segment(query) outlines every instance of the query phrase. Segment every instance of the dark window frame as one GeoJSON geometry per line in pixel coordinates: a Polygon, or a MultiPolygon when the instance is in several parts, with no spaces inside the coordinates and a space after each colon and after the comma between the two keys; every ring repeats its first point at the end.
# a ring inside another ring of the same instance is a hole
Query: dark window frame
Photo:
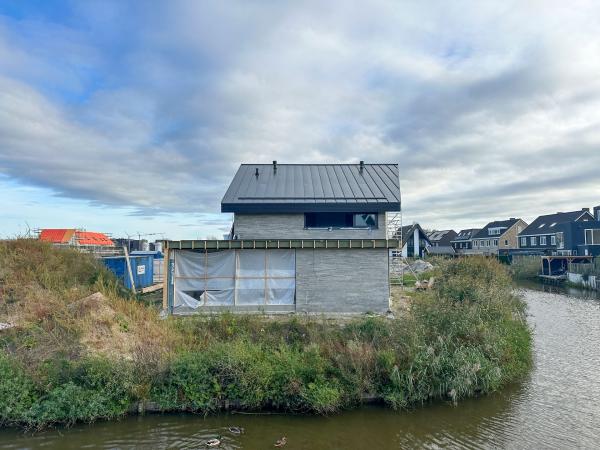
{"type": "Polygon", "coordinates": [[[370,230],[379,229],[379,214],[375,212],[354,213],[342,212],[316,212],[312,213],[304,213],[304,229],[349,229],[370,230]],[[373,215],[375,220],[375,226],[356,226],[356,216],[361,216],[363,215],[373,215]]]}

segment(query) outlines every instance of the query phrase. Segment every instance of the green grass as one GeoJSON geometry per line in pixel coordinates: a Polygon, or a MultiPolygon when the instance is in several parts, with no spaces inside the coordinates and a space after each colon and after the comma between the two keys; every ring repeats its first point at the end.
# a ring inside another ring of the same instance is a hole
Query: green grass
{"type": "Polygon", "coordinates": [[[440,262],[434,289],[413,295],[408,313],[394,320],[378,317],[363,317],[337,323],[317,318],[277,318],[227,314],[158,320],[157,312],[123,293],[111,277],[86,256],[52,248],[29,241],[0,241],[0,322],[9,318],[18,324],[16,328],[0,332],[0,424],[34,427],[120,417],[136,401],[154,401],[165,411],[188,411],[206,414],[220,410],[226,405],[245,410],[271,409],[326,414],[359,405],[364,395],[379,396],[392,408],[408,408],[437,399],[455,401],[496,390],[526,374],[530,366],[531,334],[524,318],[525,304],[513,293],[509,273],[497,262],[479,257],[440,262]],[[105,313],[82,311],[77,299],[98,290],[106,295],[105,313]]]}
{"type": "Polygon", "coordinates": [[[416,283],[417,279],[422,282],[427,281],[432,277],[436,277],[438,271],[434,269],[420,273],[416,276],[411,271],[407,271],[401,276],[396,276],[391,278],[391,282],[397,284],[401,282],[406,287],[414,287],[416,283]]]}

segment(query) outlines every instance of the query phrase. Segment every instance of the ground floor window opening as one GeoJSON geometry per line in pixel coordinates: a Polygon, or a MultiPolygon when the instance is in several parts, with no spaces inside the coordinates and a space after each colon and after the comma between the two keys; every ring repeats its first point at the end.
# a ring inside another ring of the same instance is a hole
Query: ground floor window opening
{"type": "Polygon", "coordinates": [[[295,305],[295,250],[280,249],[256,250],[229,250],[214,252],[176,251],[174,255],[174,283],[173,310],[184,309],[197,309],[203,306],[246,306],[295,305]]]}

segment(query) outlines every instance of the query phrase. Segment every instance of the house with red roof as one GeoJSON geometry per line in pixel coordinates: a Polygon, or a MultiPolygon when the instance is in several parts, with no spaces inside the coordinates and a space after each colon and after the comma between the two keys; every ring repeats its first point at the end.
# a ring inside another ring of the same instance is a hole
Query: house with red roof
{"type": "Polygon", "coordinates": [[[115,247],[113,241],[106,235],[102,233],[96,232],[83,231],[74,229],[42,229],[39,235],[39,239],[42,241],[49,242],[56,245],[81,246],[115,247]]]}

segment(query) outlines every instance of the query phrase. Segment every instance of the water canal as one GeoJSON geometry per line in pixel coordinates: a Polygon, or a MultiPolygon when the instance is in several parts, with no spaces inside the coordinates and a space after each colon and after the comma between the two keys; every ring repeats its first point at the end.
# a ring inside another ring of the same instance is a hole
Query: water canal
{"type": "Polygon", "coordinates": [[[0,449],[42,448],[47,449],[179,448],[204,449],[206,440],[222,434],[222,449],[272,449],[275,441],[283,436],[287,437],[286,449],[349,449],[448,448],[598,448],[600,440],[600,300],[597,295],[576,290],[564,291],[528,286],[523,292],[529,307],[529,319],[535,330],[535,367],[528,378],[498,394],[462,402],[457,406],[445,403],[432,405],[409,412],[394,412],[381,407],[367,407],[328,417],[277,415],[224,415],[205,418],[191,415],[150,415],[143,417],[129,417],[117,422],[104,422],[30,435],[17,430],[0,430],[0,449]],[[246,430],[244,435],[234,436],[227,432],[227,426],[243,426],[246,430]]]}

